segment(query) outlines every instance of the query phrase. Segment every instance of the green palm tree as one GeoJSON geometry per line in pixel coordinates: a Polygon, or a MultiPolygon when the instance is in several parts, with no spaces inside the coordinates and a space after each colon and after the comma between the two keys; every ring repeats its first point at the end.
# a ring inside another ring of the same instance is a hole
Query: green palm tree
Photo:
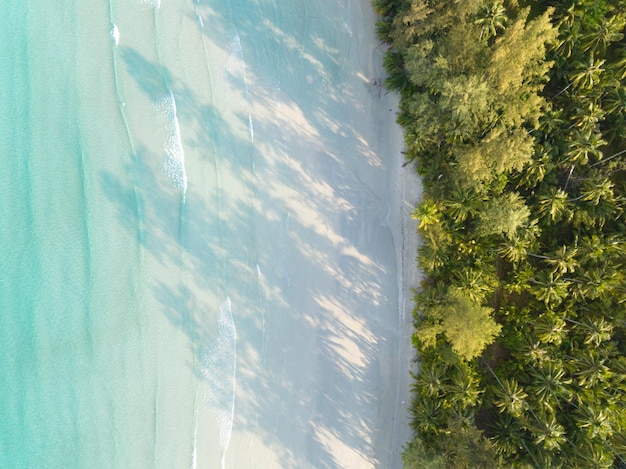
{"type": "Polygon", "coordinates": [[[577,323],[577,328],[585,334],[584,344],[599,347],[603,341],[604,342],[611,340],[613,329],[613,325],[602,318],[585,318],[579,323],[577,323]]]}
{"type": "Polygon", "coordinates": [[[603,441],[610,437],[613,433],[613,425],[610,418],[610,414],[606,411],[590,405],[582,406],[574,412],[574,419],[577,427],[581,429],[590,439],[594,439],[598,438],[603,441]]]}
{"type": "Polygon", "coordinates": [[[519,421],[509,414],[495,414],[491,428],[492,435],[490,438],[494,446],[499,453],[510,457],[516,454],[523,452],[526,445],[525,441],[525,432],[519,421]]]}
{"type": "Polygon", "coordinates": [[[575,163],[585,165],[589,162],[590,157],[593,157],[597,160],[601,160],[603,156],[601,148],[607,144],[599,132],[584,133],[577,130],[570,135],[570,136],[565,162],[575,163]]]}
{"type": "Polygon", "coordinates": [[[478,18],[475,20],[475,24],[480,27],[480,39],[484,38],[488,39],[497,35],[499,31],[504,31],[508,20],[503,2],[499,1],[495,1],[492,3],[487,5],[480,10],[478,18]]]}
{"type": "Polygon", "coordinates": [[[418,229],[427,231],[429,226],[438,223],[441,218],[441,213],[438,204],[434,201],[430,199],[425,199],[418,203],[416,208],[412,215],[414,219],[418,220],[418,229]]]}
{"type": "Polygon", "coordinates": [[[560,28],[560,33],[553,47],[560,57],[570,58],[577,48],[579,37],[578,28],[568,24],[563,24],[560,28]]]}
{"type": "Polygon", "coordinates": [[[479,385],[479,381],[476,375],[471,370],[464,366],[458,366],[452,376],[450,383],[446,388],[446,399],[454,406],[464,409],[477,405],[482,392],[479,385]]]}
{"type": "Polygon", "coordinates": [[[562,29],[563,25],[573,26],[578,18],[580,17],[580,13],[574,8],[578,5],[574,3],[570,6],[566,8],[563,3],[558,3],[555,12],[555,18],[557,26],[562,29]]]}
{"type": "Polygon", "coordinates": [[[610,360],[610,366],[613,378],[612,380],[614,389],[621,389],[624,396],[626,393],[626,356],[621,355],[610,360]]]}
{"type": "Polygon", "coordinates": [[[594,179],[586,183],[581,189],[580,199],[585,201],[590,202],[594,205],[598,205],[602,199],[610,203],[614,203],[615,199],[613,190],[614,184],[610,179],[606,178],[594,179]]]}
{"type": "Polygon", "coordinates": [[[495,387],[495,394],[496,396],[495,405],[499,408],[500,412],[506,412],[515,417],[521,416],[528,406],[526,399],[528,395],[514,378],[504,378],[500,380],[501,387],[495,387]]]}
{"type": "Polygon", "coordinates": [[[538,144],[536,150],[535,154],[519,176],[519,181],[516,186],[518,189],[523,187],[527,188],[531,188],[536,186],[543,181],[546,175],[553,170],[555,165],[552,160],[552,156],[549,151],[548,145],[538,144]]]}
{"type": "Polygon", "coordinates": [[[608,271],[604,268],[587,268],[582,277],[582,281],[575,287],[579,291],[579,295],[583,298],[592,299],[602,298],[613,291],[615,287],[619,286],[621,279],[621,274],[614,270],[608,271]]]}
{"type": "Polygon", "coordinates": [[[623,80],[626,76],[626,47],[622,46],[619,50],[619,59],[612,63],[612,70],[618,80],[623,80]]]}
{"type": "Polygon", "coordinates": [[[545,259],[545,262],[553,266],[553,273],[563,275],[567,273],[573,273],[579,264],[576,258],[577,252],[577,248],[570,248],[564,245],[552,253],[549,257],[545,259]]]}
{"type": "Polygon", "coordinates": [[[609,18],[603,18],[601,22],[596,25],[595,29],[585,34],[581,35],[580,39],[583,50],[593,54],[597,52],[603,53],[610,43],[619,41],[624,37],[622,33],[625,24],[624,19],[621,15],[616,15],[609,18]]]}
{"type": "Polygon", "coordinates": [[[427,273],[431,273],[440,267],[442,267],[448,263],[448,254],[446,249],[435,243],[425,240],[423,244],[418,247],[418,254],[417,258],[419,266],[427,273]]]}
{"type": "MultiPolygon", "coordinates": [[[[564,109],[548,110],[540,117],[539,124],[540,122],[539,129],[544,135],[551,135],[555,133],[560,131],[568,125],[565,115],[564,109]]],[[[548,148],[547,154],[551,153],[548,148]]]]}
{"type": "Polygon", "coordinates": [[[440,397],[443,393],[445,386],[445,378],[447,371],[447,367],[435,363],[431,363],[421,368],[416,380],[417,389],[427,396],[432,397],[440,397]]]}
{"type": "Polygon", "coordinates": [[[490,285],[488,280],[483,275],[482,271],[469,268],[457,272],[455,276],[459,287],[469,298],[476,302],[481,302],[486,298],[489,293],[493,292],[493,285],[490,285]]]}
{"type": "Polygon", "coordinates": [[[456,188],[450,192],[450,193],[444,202],[445,211],[454,219],[456,223],[462,223],[469,217],[473,217],[478,213],[482,198],[477,192],[456,188]]]}
{"type": "Polygon", "coordinates": [[[548,271],[542,270],[537,273],[532,281],[533,285],[530,292],[539,300],[544,302],[548,306],[555,306],[560,304],[568,295],[570,282],[560,278],[555,273],[548,271]]]}
{"type": "Polygon", "coordinates": [[[580,250],[583,257],[581,260],[586,264],[585,268],[589,268],[591,264],[604,260],[609,247],[605,241],[600,235],[595,233],[589,236],[583,236],[578,244],[580,250]]]}
{"type": "Polygon", "coordinates": [[[534,367],[550,359],[551,355],[550,351],[546,344],[539,341],[533,336],[529,334],[524,337],[520,349],[520,353],[524,360],[528,360],[534,367]]]}
{"type": "Polygon", "coordinates": [[[553,313],[548,312],[541,315],[538,320],[534,324],[534,332],[541,342],[551,344],[559,345],[563,340],[566,330],[566,324],[564,320],[553,313]]]}
{"type": "MultiPolygon", "coordinates": [[[[607,115],[623,113],[626,107],[626,88],[622,86],[611,86],[602,98],[602,107],[607,114],[607,115]]],[[[626,67],[626,54],[624,60],[626,67]]]]}
{"type": "Polygon", "coordinates": [[[555,412],[560,399],[567,399],[571,397],[571,391],[569,386],[572,380],[566,376],[566,372],[565,368],[561,362],[550,361],[543,363],[531,371],[532,383],[529,388],[539,404],[544,408],[551,412],[555,412]]]}
{"type": "Polygon", "coordinates": [[[552,222],[566,215],[568,211],[568,195],[560,187],[550,186],[546,192],[540,193],[537,199],[537,203],[539,214],[543,217],[548,217],[552,222]]]}
{"type": "Polygon", "coordinates": [[[530,243],[521,236],[516,235],[509,238],[504,238],[499,247],[498,252],[502,257],[514,263],[517,263],[527,258],[530,243]]]}
{"type": "Polygon", "coordinates": [[[441,406],[441,402],[437,399],[425,396],[421,394],[417,394],[415,398],[411,409],[412,417],[412,425],[418,432],[427,433],[435,433],[442,428],[444,422],[444,418],[441,406]]]}
{"type": "Polygon", "coordinates": [[[595,444],[591,442],[586,442],[578,447],[574,456],[577,466],[573,466],[588,469],[610,469],[613,467],[614,455],[610,452],[606,446],[595,444]]]}
{"type": "Polygon", "coordinates": [[[595,350],[591,350],[576,358],[578,359],[575,361],[576,371],[575,375],[577,378],[578,385],[583,388],[590,389],[594,388],[598,385],[603,384],[608,382],[611,376],[611,373],[608,366],[605,363],[607,358],[602,358],[595,350]]]}
{"type": "Polygon", "coordinates": [[[570,77],[572,82],[575,87],[581,90],[591,90],[594,86],[600,82],[602,74],[605,70],[603,67],[606,61],[605,59],[599,60],[595,60],[592,56],[587,63],[580,62],[576,62],[573,67],[573,71],[570,77]]]}
{"type": "Polygon", "coordinates": [[[585,99],[575,106],[571,115],[571,120],[575,123],[572,125],[582,133],[587,134],[593,132],[598,132],[598,127],[599,123],[605,120],[607,112],[602,106],[598,99],[585,99]]]}
{"type": "Polygon", "coordinates": [[[535,444],[540,445],[548,452],[557,452],[567,440],[565,434],[565,428],[558,422],[554,416],[551,416],[546,419],[544,419],[531,427],[531,432],[533,435],[535,444]]]}

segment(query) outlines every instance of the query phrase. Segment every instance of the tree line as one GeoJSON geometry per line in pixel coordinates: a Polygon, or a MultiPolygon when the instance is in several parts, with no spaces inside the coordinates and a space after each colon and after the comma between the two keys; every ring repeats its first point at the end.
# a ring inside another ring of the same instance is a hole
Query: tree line
{"type": "Polygon", "coordinates": [[[385,56],[386,86],[400,94],[398,121],[404,128],[406,156],[423,178],[424,193],[414,212],[420,238],[418,260],[427,277],[415,292],[414,341],[421,364],[413,383],[412,424],[416,435],[403,452],[406,468],[493,468],[506,467],[565,468],[626,468],[626,204],[626,2],[622,0],[556,0],[521,3],[514,0],[373,0],[379,37],[390,46],[385,56]]]}

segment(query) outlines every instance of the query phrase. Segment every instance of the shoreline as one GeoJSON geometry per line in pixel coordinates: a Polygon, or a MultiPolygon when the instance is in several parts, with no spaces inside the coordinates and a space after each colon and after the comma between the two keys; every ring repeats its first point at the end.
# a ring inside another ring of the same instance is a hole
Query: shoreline
{"type": "Polygon", "coordinates": [[[377,453],[381,455],[386,451],[389,455],[389,465],[380,467],[402,468],[401,451],[404,446],[412,437],[412,431],[409,424],[410,392],[410,372],[418,372],[416,353],[410,340],[413,332],[412,316],[413,308],[412,289],[418,287],[422,277],[416,261],[418,244],[417,229],[417,222],[411,215],[422,192],[421,180],[412,166],[405,166],[402,154],[404,147],[403,128],[394,120],[399,110],[399,95],[385,90],[384,81],[386,74],[382,62],[386,47],[376,38],[375,25],[377,17],[369,0],[362,0],[363,13],[371,18],[373,23],[364,34],[370,33],[370,45],[374,47],[374,86],[379,87],[379,101],[375,107],[373,118],[382,135],[386,129],[386,136],[383,140],[384,156],[388,173],[387,177],[388,225],[392,235],[396,260],[398,296],[397,305],[398,350],[383,350],[383,356],[394,359],[392,372],[387,372],[389,381],[384,394],[390,394],[395,404],[393,409],[381,409],[381,420],[392,419],[390,441],[390,447],[377,447],[377,453]],[[387,114],[393,115],[392,119],[388,118],[387,114]]]}

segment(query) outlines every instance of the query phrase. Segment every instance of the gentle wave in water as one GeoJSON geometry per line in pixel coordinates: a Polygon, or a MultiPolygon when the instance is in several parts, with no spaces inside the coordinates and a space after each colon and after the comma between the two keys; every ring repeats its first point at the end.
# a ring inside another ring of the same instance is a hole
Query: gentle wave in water
{"type": "Polygon", "coordinates": [[[187,176],[185,168],[184,152],[182,142],[179,122],[177,116],[176,102],[173,93],[171,92],[155,103],[161,117],[165,119],[165,124],[167,131],[167,136],[164,143],[165,156],[163,163],[163,168],[165,173],[172,181],[178,190],[185,196],[187,189],[187,176]]]}
{"type": "Polygon", "coordinates": [[[235,406],[236,351],[236,330],[229,297],[220,307],[218,313],[218,335],[214,344],[207,348],[202,355],[199,366],[201,374],[208,385],[207,394],[207,404],[213,409],[218,425],[220,447],[222,451],[222,467],[224,467],[225,457],[231,438],[235,406]]]}

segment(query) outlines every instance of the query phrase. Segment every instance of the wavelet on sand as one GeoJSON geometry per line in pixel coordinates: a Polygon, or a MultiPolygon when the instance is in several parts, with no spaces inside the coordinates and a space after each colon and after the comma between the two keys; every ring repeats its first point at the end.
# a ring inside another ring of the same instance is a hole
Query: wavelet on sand
{"type": "Polygon", "coordinates": [[[179,122],[177,115],[176,101],[171,89],[168,94],[154,104],[159,112],[161,118],[165,119],[165,126],[167,130],[167,135],[163,145],[165,152],[165,156],[163,160],[163,168],[165,173],[171,180],[184,197],[187,190],[187,174],[185,168],[185,161],[184,152],[179,122]]]}

